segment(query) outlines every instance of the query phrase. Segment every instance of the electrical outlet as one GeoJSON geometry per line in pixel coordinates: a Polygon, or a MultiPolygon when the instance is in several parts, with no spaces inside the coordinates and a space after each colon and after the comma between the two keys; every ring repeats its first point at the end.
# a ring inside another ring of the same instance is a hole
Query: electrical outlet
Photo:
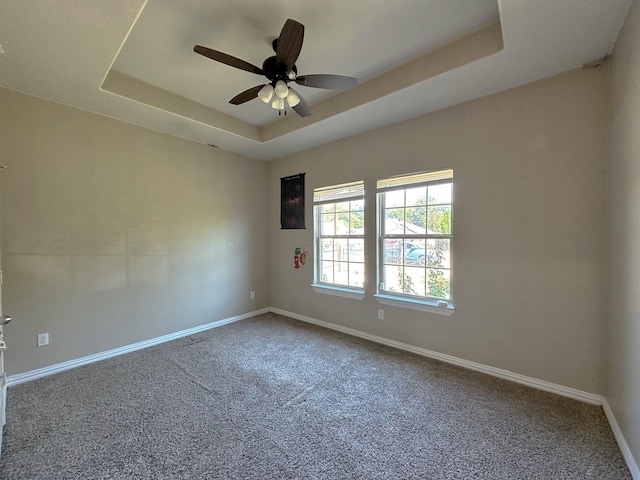
{"type": "Polygon", "coordinates": [[[384,320],[384,310],[382,309],[378,309],[378,319],[383,320],[384,320]]]}
{"type": "Polygon", "coordinates": [[[44,346],[49,344],[49,334],[47,333],[41,333],[43,334],[38,334],[38,346],[44,346]]]}
{"type": "Polygon", "coordinates": [[[251,291],[250,294],[250,299],[253,300],[255,299],[255,291],[251,291]]]}

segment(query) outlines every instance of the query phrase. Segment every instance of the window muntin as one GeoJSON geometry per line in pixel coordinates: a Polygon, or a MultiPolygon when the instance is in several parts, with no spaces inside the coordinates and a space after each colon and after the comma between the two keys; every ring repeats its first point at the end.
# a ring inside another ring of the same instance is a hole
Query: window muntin
{"type": "Polygon", "coordinates": [[[379,257],[378,268],[378,293],[436,303],[441,300],[450,304],[452,297],[451,290],[452,254],[451,244],[452,234],[452,169],[397,177],[378,181],[378,246],[379,257]]]}
{"type": "Polygon", "coordinates": [[[364,263],[364,182],[354,182],[346,184],[314,189],[315,259],[315,283],[323,286],[358,289],[363,291],[365,278],[364,263]]]}

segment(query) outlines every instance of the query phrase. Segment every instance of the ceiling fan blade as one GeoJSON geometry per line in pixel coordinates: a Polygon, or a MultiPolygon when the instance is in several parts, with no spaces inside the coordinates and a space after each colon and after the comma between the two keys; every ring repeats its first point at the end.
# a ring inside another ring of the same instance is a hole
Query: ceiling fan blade
{"type": "Polygon", "coordinates": [[[257,97],[259,91],[266,85],[262,84],[264,85],[259,85],[251,88],[242,92],[229,101],[229,103],[235,105],[239,105],[249,101],[257,97]]]}
{"type": "Polygon", "coordinates": [[[277,63],[286,65],[288,72],[293,67],[300,53],[302,46],[304,34],[304,26],[300,23],[289,18],[285,23],[278,39],[276,49],[276,59],[277,63]]]}
{"type": "Polygon", "coordinates": [[[358,82],[358,78],[329,74],[314,74],[310,75],[298,76],[295,80],[297,84],[310,87],[329,89],[344,90],[353,88],[357,86],[358,82]]]}
{"type": "Polygon", "coordinates": [[[245,61],[224,53],[200,45],[196,45],[194,48],[194,52],[214,60],[233,67],[253,73],[264,75],[264,73],[262,69],[245,61]]]}
{"type": "Polygon", "coordinates": [[[296,106],[292,107],[295,112],[302,117],[306,117],[311,115],[311,113],[308,105],[304,98],[298,93],[297,92],[299,99],[300,97],[300,101],[296,106]]]}

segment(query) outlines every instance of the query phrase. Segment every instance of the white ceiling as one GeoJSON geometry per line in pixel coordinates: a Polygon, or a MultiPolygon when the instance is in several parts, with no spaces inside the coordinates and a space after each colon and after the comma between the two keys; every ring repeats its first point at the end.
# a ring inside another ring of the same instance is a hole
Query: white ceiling
{"type": "Polygon", "coordinates": [[[610,53],[632,0],[325,0],[321,2],[291,0],[55,0],[0,0],[0,86],[27,93],[264,160],[283,157],[324,143],[569,70],[597,60],[610,53]],[[305,87],[296,88],[310,103],[312,115],[304,119],[291,112],[284,118],[257,99],[236,107],[227,101],[245,89],[265,82],[263,77],[219,63],[192,52],[196,43],[235,56],[258,66],[273,53],[270,42],[277,37],[287,17],[305,24],[304,44],[297,65],[299,74],[332,73],[358,77],[359,87],[342,93],[305,87]]]}

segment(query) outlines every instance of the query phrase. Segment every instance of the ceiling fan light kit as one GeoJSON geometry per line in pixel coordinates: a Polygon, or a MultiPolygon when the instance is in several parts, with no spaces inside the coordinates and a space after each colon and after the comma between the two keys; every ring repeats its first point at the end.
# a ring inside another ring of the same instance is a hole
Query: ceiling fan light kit
{"type": "Polygon", "coordinates": [[[292,108],[299,104],[301,100],[299,94],[292,88],[288,88],[289,92],[286,98],[288,104],[292,108]]]}
{"type": "Polygon", "coordinates": [[[265,85],[260,89],[258,93],[258,97],[265,103],[269,103],[274,93],[274,89],[272,85],[268,84],[266,85],[265,85]]]}
{"type": "Polygon", "coordinates": [[[193,48],[195,52],[216,61],[248,72],[266,76],[270,83],[253,87],[240,93],[230,100],[230,104],[239,105],[245,103],[257,97],[265,103],[271,103],[273,108],[286,115],[286,104],[302,117],[310,116],[310,110],[304,98],[297,92],[288,86],[289,82],[294,82],[303,86],[326,89],[344,90],[357,87],[358,79],[351,77],[328,74],[320,74],[301,76],[297,76],[297,68],[295,64],[301,51],[304,34],[304,25],[294,20],[288,18],[278,38],[272,44],[276,55],[266,58],[261,68],[227,54],[198,45],[193,48]]]}
{"type": "Polygon", "coordinates": [[[279,110],[283,110],[285,108],[284,99],[279,97],[275,97],[273,100],[272,104],[272,108],[279,110]]]}
{"type": "Polygon", "coordinates": [[[286,83],[282,80],[278,80],[276,83],[275,88],[275,95],[283,99],[284,97],[285,99],[288,94],[288,88],[286,83]]]}

